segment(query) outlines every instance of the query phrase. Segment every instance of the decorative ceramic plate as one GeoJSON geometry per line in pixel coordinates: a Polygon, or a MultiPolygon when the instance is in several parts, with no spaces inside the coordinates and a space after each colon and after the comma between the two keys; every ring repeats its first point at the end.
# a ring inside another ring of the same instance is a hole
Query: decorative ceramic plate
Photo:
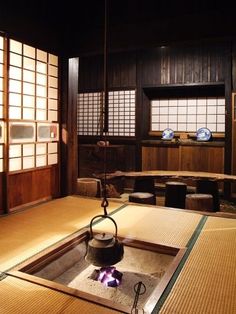
{"type": "Polygon", "coordinates": [[[203,127],[204,128],[200,128],[198,129],[196,134],[198,142],[199,141],[209,141],[212,135],[211,131],[207,128],[203,127]]]}
{"type": "Polygon", "coordinates": [[[173,139],[174,135],[174,131],[172,130],[173,129],[167,128],[163,131],[162,135],[162,139],[165,140],[169,140],[173,139]]]}

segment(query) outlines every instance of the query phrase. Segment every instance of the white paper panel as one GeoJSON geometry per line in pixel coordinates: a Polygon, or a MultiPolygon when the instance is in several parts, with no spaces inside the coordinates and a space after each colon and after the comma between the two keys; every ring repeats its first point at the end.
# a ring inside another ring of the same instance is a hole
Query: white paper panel
{"type": "Polygon", "coordinates": [[[216,115],[208,115],[207,118],[207,122],[210,123],[216,123],[216,115]]]}
{"type": "Polygon", "coordinates": [[[14,53],[10,53],[10,62],[9,60],[10,65],[21,67],[22,65],[22,56],[20,55],[18,55],[14,53]]]}
{"type": "Polygon", "coordinates": [[[0,63],[0,77],[3,77],[3,64],[0,63]]]}
{"type": "Polygon", "coordinates": [[[204,115],[198,115],[197,118],[197,123],[202,123],[204,126],[206,123],[206,116],[204,115]]]}
{"type": "Polygon", "coordinates": [[[223,98],[218,98],[217,102],[218,106],[225,106],[225,99],[223,98]]]}
{"type": "Polygon", "coordinates": [[[23,107],[29,107],[34,108],[35,104],[34,105],[35,99],[35,97],[33,96],[27,95],[23,95],[23,107]]]}
{"type": "Polygon", "coordinates": [[[35,60],[32,59],[27,57],[24,57],[23,60],[23,67],[26,69],[30,70],[35,71],[35,60]]]}
{"type": "Polygon", "coordinates": [[[20,144],[18,145],[9,145],[9,156],[10,158],[17,157],[21,157],[21,146],[20,144]]]}
{"type": "Polygon", "coordinates": [[[3,158],[3,145],[0,145],[0,158],[3,158]]]}
{"type": "Polygon", "coordinates": [[[217,99],[215,98],[208,98],[207,101],[207,105],[210,106],[216,106],[217,102],[217,99]]]}
{"type": "Polygon", "coordinates": [[[23,144],[23,156],[33,156],[34,154],[34,144],[23,144]]]}
{"type": "Polygon", "coordinates": [[[217,115],[217,122],[220,123],[224,123],[225,121],[225,116],[223,115],[217,115]]]}
{"type": "Polygon", "coordinates": [[[20,107],[16,107],[10,106],[9,109],[9,119],[21,119],[21,109],[20,107]]]}
{"type": "Polygon", "coordinates": [[[48,109],[57,110],[58,108],[58,100],[54,99],[48,99],[48,109]]]}
{"type": "Polygon", "coordinates": [[[23,71],[23,80],[27,82],[34,83],[35,83],[35,73],[34,71],[24,70],[23,71]]]}
{"type": "Polygon", "coordinates": [[[21,80],[22,78],[22,70],[23,69],[19,68],[13,66],[10,66],[9,69],[9,78],[15,79],[17,80],[21,80]]]}
{"type": "Polygon", "coordinates": [[[49,64],[57,66],[58,64],[58,57],[52,54],[49,54],[49,64]]]}
{"type": "Polygon", "coordinates": [[[10,79],[9,82],[9,92],[21,93],[21,81],[14,80],[10,79]]]}
{"type": "Polygon", "coordinates": [[[209,128],[212,132],[216,132],[217,131],[216,124],[217,123],[207,123],[207,128],[209,128]]]}
{"type": "Polygon", "coordinates": [[[49,64],[49,68],[47,69],[49,69],[49,73],[47,73],[51,76],[59,77],[58,76],[58,68],[54,66],[50,65],[49,64]]]}
{"type": "Polygon", "coordinates": [[[10,93],[9,94],[9,105],[12,106],[21,106],[21,96],[20,94],[10,93]]]}
{"type": "Polygon", "coordinates": [[[34,167],[34,157],[23,157],[23,169],[35,168],[34,167]]]}
{"type": "Polygon", "coordinates": [[[30,83],[23,82],[23,93],[29,95],[35,95],[35,85],[30,83]]]}
{"type": "Polygon", "coordinates": [[[47,74],[47,65],[48,64],[44,63],[37,61],[37,67],[36,68],[37,72],[45,74],[47,74]]]}
{"type": "Polygon", "coordinates": [[[49,80],[48,85],[51,87],[57,88],[58,86],[58,79],[54,77],[50,76],[49,75],[49,80]]]}
{"type": "Polygon", "coordinates": [[[46,120],[46,110],[37,110],[36,113],[36,120],[46,120]]]}
{"type": "Polygon", "coordinates": [[[3,172],[4,171],[3,166],[3,159],[0,159],[0,172],[3,172]]]}
{"type": "Polygon", "coordinates": [[[57,153],[57,143],[48,143],[48,152],[49,154],[56,153],[57,153]]]}
{"type": "Polygon", "coordinates": [[[32,108],[23,108],[23,119],[28,120],[34,120],[34,116],[35,110],[32,108]]]}
{"type": "Polygon", "coordinates": [[[45,166],[47,165],[46,160],[46,155],[39,155],[41,156],[36,156],[36,167],[40,167],[45,166]]]}
{"type": "Polygon", "coordinates": [[[44,51],[37,49],[36,56],[37,60],[44,62],[47,62],[47,53],[44,51]]]}
{"type": "Polygon", "coordinates": [[[4,51],[0,50],[0,63],[3,63],[3,52],[4,51]]]}
{"type": "Polygon", "coordinates": [[[225,125],[223,124],[218,124],[217,127],[217,132],[225,132],[225,125]]]}
{"type": "Polygon", "coordinates": [[[4,40],[2,36],[0,36],[0,49],[4,50],[3,49],[4,43],[4,40]]]}
{"type": "Polygon", "coordinates": [[[217,113],[220,114],[225,114],[225,106],[218,106],[217,109],[217,113]]]}
{"type": "Polygon", "coordinates": [[[46,111],[47,106],[47,102],[46,98],[42,98],[38,97],[36,99],[36,107],[38,108],[45,109],[46,111]]]}
{"type": "Polygon", "coordinates": [[[196,132],[196,124],[192,124],[188,123],[187,126],[187,127],[186,131],[191,132],[196,132]]]}
{"type": "Polygon", "coordinates": [[[48,97],[50,98],[57,99],[58,97],[58,90],[53,88],[49,88],[48,91],[48,97]]]}
{"type": "Polygon", "coordinates": [[[0,91],[0,103],[2,106],[3,102],[3,93],[4,92],[0,91]]]}
{"type": "Polygon", "coordinates": [[[47,144],[45,143],[38,143],[40,144],[36,144],[36,155],[46,154],[47,150],[47,144]]]}
{"type": "Polygon", "coordinates": [[[3,116],[3,107],[0,103],[0,117],[2,120],[3,116]]]}
{"type": "Polygon", "coordinates": [[[10,39],[9,45],[10,47],[10,51],[13,52],[20,54],[22,54],[22,43],[19,42],[14,40],[10,39]]]}
{"type": "Polygon", "coordinates": [[[3,88],[3,78],[0,77],[0,89],[2,92],[3,88]]]}
{"type": "Polygon", "coordinates": [[[37,84],[46,86],[47,84],[47,76],[43,74],[37,73],[36,76],[36,80],[37,84]]]}
{"type": "Polygon", "coordinates": [[[43,86],[37,85],[36,88],[36,96],[45,97],[47,96],[47,90],[45,86],[43,86]]]}
{"type": "Polygon", "coordinates": [[[31,57],[31,58],[35,58],[35,48],[32,47],[24,44],[23,47],[23,52],[24,56],[31,57]]]}
{"type": "Polygon", "coordinates": [[[57,111],[55,111],[49,110],[48,113],[48,121],[58,121],[58,115],[57,111]]]}
{"type": "Polygon", "coordinates": [[[14,171],[21,170],[21,158],[12,158],[14,159],[9,159],[9,171],[14,171]]]}
{"type": "Polygon", "coordinates": [[[57,164],[58,157],[57,154],[49,154],[48,157],[48,165],[57,164]]]}

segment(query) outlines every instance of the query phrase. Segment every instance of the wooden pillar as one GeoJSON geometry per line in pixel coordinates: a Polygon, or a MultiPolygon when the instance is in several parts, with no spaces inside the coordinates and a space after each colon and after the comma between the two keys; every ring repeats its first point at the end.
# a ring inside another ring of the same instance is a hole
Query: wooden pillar
{"type": "Polygon", "coordinates": [[[62,89],[63,91],[62,95],[61,110],[61,130],[62,134],[61,145],[61,192],[62,196],[73,194],[76,192],[76,186],[77,180],[78,170],[77,127],[77,105],[78,83],[79,62],[79,58],[72,58],[68,60],[63,60],[62,68],[63,74],[62,89]]]}

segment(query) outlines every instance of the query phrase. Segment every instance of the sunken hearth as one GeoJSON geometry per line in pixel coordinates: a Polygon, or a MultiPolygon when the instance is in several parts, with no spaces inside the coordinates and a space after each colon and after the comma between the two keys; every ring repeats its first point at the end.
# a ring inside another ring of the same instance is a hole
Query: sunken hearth
{"type": "Polygon", "coordinates": [[[132,239],[125,239],[119,238],[124,244],[124,256],[122,260],[114,266],[99,268],[88,263],[84,258],[87,248],[86,244],[89,236],[88,230],[81,232],[69,239],[63,241],[47,251],[43,254],[36,256],[31,260],[17,268],[17,276],[25,277],[25,273],[30,274],[30,280],[39,283],[44,279],[43,284],[60,290],[69,292],[69,293],[96,303],[128,313],[130,313],[135,303],[135,307],[140,310],[144,310],[144,313],[151,313],[178,265],[185,251],[185,250],[132,239]],[[145,290],[137,296],[137,285],[145,286],[145,290]]]}

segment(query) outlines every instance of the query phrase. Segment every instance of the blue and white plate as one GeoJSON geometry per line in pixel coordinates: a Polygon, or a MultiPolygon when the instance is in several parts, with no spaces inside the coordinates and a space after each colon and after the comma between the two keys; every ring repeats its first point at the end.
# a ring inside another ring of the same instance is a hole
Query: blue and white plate
{"type": "Polygon", "coordinates": [[[196,135],[197,139],[197,141],[209,141],[211,139],[212,135],[211,131],[207,128],[203,127],[204,128],[199,128],[197,131],[196,135]]]}
{"type": "Polygon", "coordinates": [[[169,140],[173,139],[174,135],[174,131],[172,130],[173,129],[167,128],[163,131],[162,135],[162,139],[165,140],[169,140]]]}

